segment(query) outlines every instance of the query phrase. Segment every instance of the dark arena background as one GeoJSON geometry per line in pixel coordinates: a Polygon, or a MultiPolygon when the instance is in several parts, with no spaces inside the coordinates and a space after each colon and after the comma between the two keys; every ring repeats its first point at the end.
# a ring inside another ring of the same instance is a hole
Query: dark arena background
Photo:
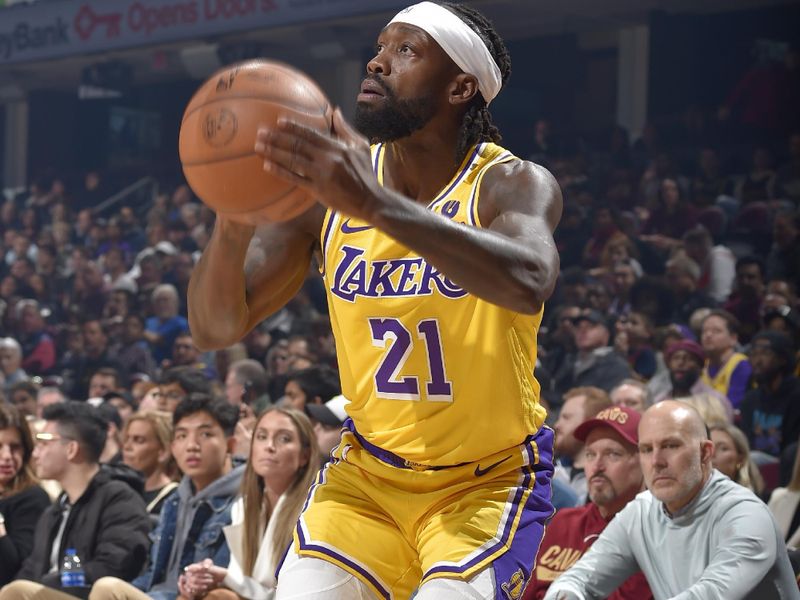
{"type": "MultiPolygon", "coordinates": [[[[476,0],[466,3],[488,16],[511,53],[512,75],[489,109],[508,150],[549,170],[562,189],[564,212],[554,236],[561,263],[554,294],[546,303],[537,338],[535,373],[555,436],[557,510],[593,500],[582,465],[583,441],[573,436],[576,425],[615,405],[641,412],[663,400],[680,397],[700,411],[718,448],[729,447],[735,460],[715,453],[713,466],[769,504],[792,557],[800,540],[800,381],[800,2],[775,0],[476,0]]],[[[331,449],[346,418],[325,285],[313,267],[293,300],[233,345],[212,352],[199,348],[188,325],[188,281],[214,230],[216,214],[201,202],[184,180],[177,147],[182,115],[193,93],[213,72],[233,63],[258,57],[282,61],[307,73],[352,122],[366,63],[374,56],[376,35],[407,2],[396,0],[0,0],[0,409],[13,406],[49,444],[42,412],[46,404],[70,399],[100,406],[110,424],[105,456],[144,470],[124,452],[130,422],[141,408],[171,411],[188,391],[203,391],[241,406],[242,423],[271,403],[305,407],[331,449]]],[[[550,563],[539,565],[554,580],[582,554],[541,553],[550,563]]],[[[180,480],[172,460],[146,475],[145,498],[158,481],[180,480]]],[[[6,563],[2,518],[7,491],[0,452],[0,563],[6,563]]],[[[248,450],[251,430],[239,428],[238,443],[248,450]]],[[[0,587],[17,576],[0,572],[0,587]]],[[[11,426],[0,410],[0,432],[11,426]]]]}

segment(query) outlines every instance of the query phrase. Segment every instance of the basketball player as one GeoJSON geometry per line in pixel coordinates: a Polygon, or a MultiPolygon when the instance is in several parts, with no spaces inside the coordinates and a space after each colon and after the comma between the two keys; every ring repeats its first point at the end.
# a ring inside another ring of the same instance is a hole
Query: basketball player
{"type": "Polygon", "coordinates": [[[561,194],[553,177],[542,167],[520,160],[493,142],[500,140],[487,109],[510,73],[509,53],[485,17],[465,6],[423,2],[401,11],[381,32],[358,98],[355,127],[373,143],[372,148],[336,111],[332,136],[288,121],[258,133],[255,148],[264,158],[264,168],[318,196],[321,205],[291,222],[249,228],[219,216],[211,241],[193,274],[189,292],[191,327],[197,343],[208,348],[230,345],[287,302],[301,286],[313,253],[320,252],[344,394],[350,401],[342,440],[310,491],[290,549],[279,571],[278,599],[408,598],[416,591],[416,599],[519,598],[527,582],[551,507],[552,431],[543,426],[545,416],[533,372],[543,304],[551,293],[560,266],[552,235],[562,212],[561,194]]]}

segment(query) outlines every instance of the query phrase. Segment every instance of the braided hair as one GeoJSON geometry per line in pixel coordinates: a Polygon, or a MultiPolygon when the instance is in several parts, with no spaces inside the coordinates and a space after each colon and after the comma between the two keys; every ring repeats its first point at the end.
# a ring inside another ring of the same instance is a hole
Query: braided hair
{"type": "MultiPolygon", "coordinates": [[[[476,143],[487,141],[498,143],[501,139],[499,129],[494,125],[486,102],[483,95],[479,93],[471,100],[463,117],[461,131],[456,149],[457,162],[461,161],[468,150],[476,143]]],[[[457,15],[463,21],[481,38],[486,45],[500,70],[502,84],[505,85],[511,73],[511,64],[510,55],[503,41],[487,18],[474,9],[462,4],[458,4],[442,1],[441,5],[457,15]]]]}

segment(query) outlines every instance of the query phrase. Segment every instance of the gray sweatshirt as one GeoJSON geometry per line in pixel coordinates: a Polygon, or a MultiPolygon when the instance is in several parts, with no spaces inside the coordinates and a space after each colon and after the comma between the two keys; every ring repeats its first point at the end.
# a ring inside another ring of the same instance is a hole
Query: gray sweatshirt
{"type": "Polygon", "coordinates": [[[585,555],[550,586],[544,600],[605,598],[638,569],[644,573],[656,600],[755,600],[800,599],[800,595],[783,539],[767,506],[750,491],[713,469],[710,477],[696,498],[677,515],[670,517],[662,504],[648,491],[641,493],[614,518],[585,555]]]}

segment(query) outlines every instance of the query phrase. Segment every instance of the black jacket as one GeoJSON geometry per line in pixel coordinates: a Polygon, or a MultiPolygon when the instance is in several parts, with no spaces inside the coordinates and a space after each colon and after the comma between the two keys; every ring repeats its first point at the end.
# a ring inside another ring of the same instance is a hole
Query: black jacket
{"type": "MultiPolygon", "coordinates": [[[[90,585],[103,576],[112,576],[130,581],[142,570],[147,559],[150,523],[142,497],[127,484],[114,479],[112,472],[102,467],[84,493],[71,508],[57,556],[59,564],[67,548],[75,548],[84,566],[86,584],[90,585]]],[[[62,494],[60,498],[44,513],[36,526],[33,550],[16,577],[42,583],[56,589],[60,588],[60,575],[57,571],[49,574],[51,549],[59,528],[66,495],[62,494]]]]}
{"type": "Polygon", "coordinates": [[[595,355],[591,365],[579,372],[575,373],[575,363],[577,358],[575,354],[568,355],[557,371],[554,376],[556,392],[560,395],[575,387],[592,386],[597,387],[608,393],[623,380],[632,376],[632,371],[626,359],[608,346],[594,351],[595,355]]]}
{"type": "Polygon", "coordinates": [[[776,392],[771,390],[766,386],[760,386],[746,392],[740,408],[741,412],[741,428],[747,436],[752,450],[764,452],[779,458],[782,452],[800,436],[800,379],[793,376],[786,376],[776,392]]]}
{"type": "Polygon", "coordinates": [[[7,535],[0,537],[0,587],[12,581],[16,576],[25,558],[30,554],[33,544],[35,527],[43,513],[51,503],[48,495],[39,485],[34,485],[29,488],[0,500],[0,514],[4,515],[7,535]]]}

